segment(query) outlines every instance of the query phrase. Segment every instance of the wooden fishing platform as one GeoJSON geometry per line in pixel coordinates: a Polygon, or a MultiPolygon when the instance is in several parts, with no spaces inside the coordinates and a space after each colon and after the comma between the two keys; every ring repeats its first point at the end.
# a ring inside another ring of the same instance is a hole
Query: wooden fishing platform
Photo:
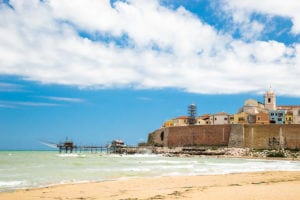
{"type": "Polygon", "coordinates": [[[83,152],[98,153],[104,152],[109,153],[131,153],[135,151],[136,147],[127,147],[122,140],[114,140],[110,145],[96,146],[92,145],[90,146],[86,145],[80,146],[75,145],[72,141],[67,141],[60,143],[56,145],[59,151],[59,153],[79,153],[83,152]]]}

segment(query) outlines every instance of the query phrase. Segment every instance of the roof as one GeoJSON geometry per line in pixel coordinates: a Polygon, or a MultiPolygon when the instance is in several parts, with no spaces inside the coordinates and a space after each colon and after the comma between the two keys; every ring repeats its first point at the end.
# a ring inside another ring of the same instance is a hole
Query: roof
{"type": "Polygon", "coordinates": [[[207,117],[208,117],[212,114],[204,114],[199,116],[196,118],[207,117]]]}
{"type": "Polygon", "coordinates": [[[291,111],[287,111],[287,113],[285,114],[289,115],[293,115],[293,112],[291,111]]]}
{"type": "Polygon", "coordinates": [[[198,116],[197,119],[199,119],[206,120],[210,118],[210,114],[203,114],[205,115],[198,116]]]}
{"type": "Polygon", "coordinates": [[[214,116],[219,115],[219,116],[226,115],[230,115],[228,113],[224,112],[220,112],[215,114],[214,115],[214,116]]]}
{"type": "Polygon", "coordinates": [[[181,116],[176,118],[174,119],[188,119],[190,117],[184,116],[181,116]]]}
{"type": "Polygon", "coordinates": [[[250,107],[254,106],[258,106],[258,101],[253,99],[248,99],[244,102],[244,106],[252,106],[250,107]]]}
{"type": "Polygon", "coordinates": [[[277,106],[277,108],[283,109],[287,109],[300,108],[300,105],[280,105],[282,106],[277,106]]]}

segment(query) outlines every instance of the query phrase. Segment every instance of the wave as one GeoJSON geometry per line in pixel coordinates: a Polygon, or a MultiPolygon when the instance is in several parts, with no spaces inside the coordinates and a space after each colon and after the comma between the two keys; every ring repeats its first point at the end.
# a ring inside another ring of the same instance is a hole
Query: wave
{"type": "Polygon", "coordinates": [[[197,161],[181,160],[171,160],[159,159],[161,160],[156,160],[144,161],[144,163],[153,164],[199,164],[199,162],[197,161]]]}
{"type": "Polygon", "coordinates": [[[25,181],[0,181],[0,188],[12,188],[20,186],[26,185],[27,182],[25,181]]]}
{"type": "Polygon", "coordinates": [[[58,157],[86,157],[86,155],[82,154],[57,154],[58,157]]]}

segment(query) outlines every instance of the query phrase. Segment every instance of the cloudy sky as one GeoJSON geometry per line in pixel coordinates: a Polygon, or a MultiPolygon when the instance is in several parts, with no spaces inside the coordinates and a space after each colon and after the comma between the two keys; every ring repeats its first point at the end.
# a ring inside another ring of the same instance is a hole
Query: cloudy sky
{"type": "Polygon", "coordinates": [[[62,139],[66,136],[85,142],[105,142],[116,137],[135,143],[147,139],[147,133],[156,128],[166,119],[186,114],[186,106],[193,101],[197,104],[199,114],[223,111],[234,113],[246,98],[255,98],[262,101],[261,95],[271,86],[279,97],[278,102],[284,104],[300,104],[300,11],[300,2],[293,0],[188,0],[27,0],[0,0],[0,133],[2,149],[15,145],[18,137],[23,148],[39,148],[32,142],[38,138],[53,140],[62,139]]]}

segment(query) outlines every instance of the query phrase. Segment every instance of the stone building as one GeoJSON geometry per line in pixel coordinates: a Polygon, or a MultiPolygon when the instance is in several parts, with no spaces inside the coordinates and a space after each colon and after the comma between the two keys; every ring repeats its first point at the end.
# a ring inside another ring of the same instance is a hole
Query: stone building
{"type": "Polygon", "coordinates": [[[268,124],[270,123],[269,116],[268,112],[261,112],[257,114],[256,115],[256,124],[268,124]]]}
{"type": "Polygon", "coordinates": [[[229,124],[230,115],[224,112],[219,112],[221,113],[215,113],[217,114],[210,115],[210,124],[214,125],[229,124]]]}

